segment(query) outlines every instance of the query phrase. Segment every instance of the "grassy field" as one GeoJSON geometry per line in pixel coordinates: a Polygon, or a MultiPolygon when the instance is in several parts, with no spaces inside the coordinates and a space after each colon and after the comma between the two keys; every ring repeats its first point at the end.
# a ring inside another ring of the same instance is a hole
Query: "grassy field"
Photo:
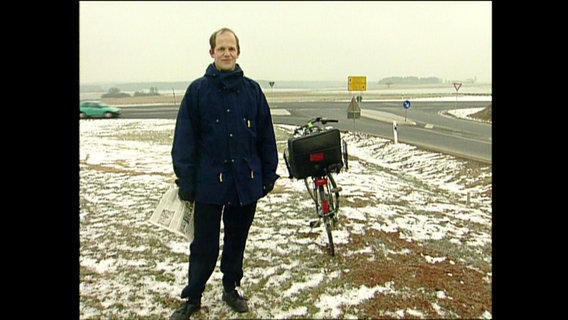
{"type": "MultiPolygon", "coordinates": [[[[278,125],[276,129],[281,162],[277,172],[282,176],[271,195],[260,200],[245,254],[245,275],[241,289],[248,298],[251,311],[244,314],[235,313],[221,301],[221,275],[218,264],[203,296],[204,308],[194,316],[199,319],[389,318],[492,318],[492,267],[491,212],[492,184],[491,165],[468,161],[359,133],[343,132],[350,149],[349,171],[338,174],[335,179],[343,187],[340,223],[334,233],[337,249],[336,258],[327,254],[327,241],[323,230],[309,228],[313,205],[302,182],[289,179],[281,155],[291,132],[288,127],[278,125]]],[[[179,295],[187,280],[188,244],[183,238],[148,222],[160,198],[174,180],[170,155],[174,120],[159,120],[106,119],[81,121],[80,176],[80,319],[166,319],[182,302],[179,295]]]]}

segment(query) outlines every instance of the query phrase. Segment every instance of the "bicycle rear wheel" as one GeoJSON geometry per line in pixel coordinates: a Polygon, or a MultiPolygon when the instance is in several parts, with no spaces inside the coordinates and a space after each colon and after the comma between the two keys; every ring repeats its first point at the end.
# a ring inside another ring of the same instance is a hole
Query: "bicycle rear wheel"
{"type": "Polygon", "coordinates": [[[331,173],[330,172],[327,176],[328,180],[327,188],[326,192],[327,191],[330,203],[330,209],[333,213],[333,220],[334,226],[336,221],[339,208],[339,193],[341,190],[340,186],[339,189],[331,173]]]}
{"type": "Polygon", "coordinates": [[[317,188],[318,192],[318,197],[320,201],[320,206],[319,210],[323,220],[329,244],[329,249],[331,256],[335,256],[335,247],[333,239],[332,231],[335,224],[333,221],[335,212],[332,210],[330,210],[333,205],[333,200],[329,191],[329,185],[328,187],[329,180],[325,179],[326,183],[325,184],[319,183],[317,188]]]}
{"type": "Polygon", "coordinates": [[[324,216],[324,223],[328,239],[329,244],[329,248],[331,256],[334,256],[335,254],[335,246],[333,241],[332,228],[332,218],[329,216],[324,216]]]}
{"type": "MultiPolygon", "coordinates": [[[[331,210],[335,211],[337,213],[339,206],[339,192],[342,188],[338,188],[336,183],[331,173],[327,173],[326,178],[328,179],[326,189],[326,191],[329,195],[330,202],[331,206],[331,210]]],[[[315,179],[311,178],[304,178],[304,182],[307,190],[311,198],[317,203],[319,199],[316,193],[317,186],[315,183],[315,179]]]]}

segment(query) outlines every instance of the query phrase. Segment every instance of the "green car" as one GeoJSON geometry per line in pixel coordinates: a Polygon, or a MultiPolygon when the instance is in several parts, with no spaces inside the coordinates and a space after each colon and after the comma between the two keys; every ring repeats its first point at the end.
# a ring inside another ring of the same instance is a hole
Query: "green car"
{"type": "Polygon", "coordinates": [[[121,112],[120,108],[110,106],[100,101],[81,101],[80,104],[80,118],[116,118],[120,116],[121,112]]]}

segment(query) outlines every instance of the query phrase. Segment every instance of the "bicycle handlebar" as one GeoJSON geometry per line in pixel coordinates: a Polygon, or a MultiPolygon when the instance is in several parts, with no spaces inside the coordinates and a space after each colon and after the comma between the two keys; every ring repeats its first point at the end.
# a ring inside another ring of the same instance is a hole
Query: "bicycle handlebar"
{"type": "Polygon", "coordinates": [[[329,122],[331,122],[336,123],[340,121],[336,119],[329,119],[322,117],[316,117],[318,118],[313,118],[308,121],[307,124],[302,125],[298,127],[294,130],[294,134],[298,134],[299,132],[304,130],[308,130],[313,133],[312,129],[313,130],[319,131],[321,129],[317,126],[313,126],[315,125],[313,124],[320,123],[324,125],[329,122]]]}
{"type": "Polygon", "coordinates": [[[340,122],[336,119],[329,119],[322,117],[312,118],[308,123],[308,126],[311,122],[312,126],[315,123],[319,122],[323,124],[326,124],[328,122],[333,122],[335,123],[340,122]]]}

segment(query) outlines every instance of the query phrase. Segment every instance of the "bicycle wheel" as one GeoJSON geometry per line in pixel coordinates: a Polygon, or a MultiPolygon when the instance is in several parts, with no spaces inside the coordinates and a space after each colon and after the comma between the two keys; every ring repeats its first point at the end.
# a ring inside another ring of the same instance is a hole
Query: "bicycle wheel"
{"type": "Polygon", "coordinates": [[[329,182],[324,185],[319,185],[318,188],[319,197],[321,204],[321,213],[323,217],[323,220],[328,239],[330,252],[331,256],[335,256],[335,251],[332,232],[333,224],[332,220],[334,216],[334,212],[330,210],[330,204],[333,200],[330,201],[331,194],[329,192],[329,182]]]}
{"type": "Polygon", "coordinates": [[[326,187],[330,203],[330,211],[333,212],[334,223],[336,222],[339,206],[339,193],[341,190],[340,186],[339,189],[331,173],[327,173],[328,183],[326,187]]]}
{"type": "Polygon", "coordinates": [[[318,203],[318,199],[316,193],[317,193],[315,189],[316,189],[315,180],[314,182],[312,178],[304,178],[304,182],[307,190],[311,198],[316,202],[316,207],[318,203]],[[311,185],[312,184],[314,185],[313,189],[311,185]]]}
{"type": "MultiPolygon", "coordinates": [[[[339,207],[339,191],[341,191],[341,188],[337,188],[337,185],[331,173],[328,173],[326,176],[328,180],[326,188],[326,191],[330,194],[329,199],[332,206],[332,210],[337,211],[339,207]],[[335,193],[335,197],[331,196],[335,193]]],[[[304,183],[309,194],[311,198],[315,201],[317,206],[318,199],[316,193],[317,186],[315,180],[312,178],[304,178],[304,183]]]]}

